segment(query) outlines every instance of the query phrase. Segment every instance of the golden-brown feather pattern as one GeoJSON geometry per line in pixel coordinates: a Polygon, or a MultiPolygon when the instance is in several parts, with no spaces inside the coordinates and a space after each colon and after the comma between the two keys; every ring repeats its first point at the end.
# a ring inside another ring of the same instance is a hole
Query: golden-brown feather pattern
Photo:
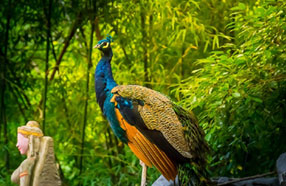
{"type": "Polygon", "coordinates": [[[144,106],[139,105],[138,110],[146,126],[151,130],[156,130],[160,131],[169,143],[183,156],[187,158],[192,158],[190,151],[190,146],[184,136],[184,129],[172,107],[172,103],[167,97],[160,93],[151,89],[136,85],[120,85],[113,88],[111,92],[115,95],[119,95],[123,97],[135,100],[140,100],[144,101],[144,106]]]}

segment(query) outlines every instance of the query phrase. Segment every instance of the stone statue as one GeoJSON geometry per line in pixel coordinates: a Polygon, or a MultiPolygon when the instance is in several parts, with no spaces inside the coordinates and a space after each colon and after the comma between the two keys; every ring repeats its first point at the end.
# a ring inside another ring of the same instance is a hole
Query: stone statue
{"type": "Polygon", "coordinates": [[[17,142],[17,147],[22,155],[27,155],[27,157],[13,173],[11,177],[11,181],[20,185],[21,186],[61,186],[61,181],[59,175],[58,170],[55,163],[54,150],[53,139],[47,136],[43,136],[43,134],[40,128],[38,123],[35,121],[30,121],[24,126],[18,127],[17,142]]]}

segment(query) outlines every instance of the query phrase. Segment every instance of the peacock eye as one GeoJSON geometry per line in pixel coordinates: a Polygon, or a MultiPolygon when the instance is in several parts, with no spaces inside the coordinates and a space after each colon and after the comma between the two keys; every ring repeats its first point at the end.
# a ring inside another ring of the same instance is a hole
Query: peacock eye
{"type": "Polygon", "coordinates": [[[108,44],[105,42],[104,41],[103,46],[106,46],[108,44]]]}

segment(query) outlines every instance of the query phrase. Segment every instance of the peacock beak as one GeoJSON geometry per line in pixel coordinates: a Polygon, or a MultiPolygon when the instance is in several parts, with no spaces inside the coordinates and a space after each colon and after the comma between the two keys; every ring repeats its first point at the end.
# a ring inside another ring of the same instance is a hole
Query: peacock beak
{"type": "Polygon", "coordinates": [[[95,48],[100,48],[101,46],[101,44],[98,44],[93,47],[95,48]]]}

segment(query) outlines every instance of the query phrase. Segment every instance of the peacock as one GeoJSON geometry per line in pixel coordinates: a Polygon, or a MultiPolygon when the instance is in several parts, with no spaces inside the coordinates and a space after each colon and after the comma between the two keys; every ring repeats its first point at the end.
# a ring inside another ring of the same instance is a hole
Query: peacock
{"type": "Polygon", "coordinates": [[[111,62],[113,55],[111,45],[112,39],[109,35],[106,39],[100,40],[94,48],[98,48],[101,52],[102,56],[96,67],[95,74],[95,89],[97,101],[102,111],[114,133],[123,143],[127,144],[133,153],[145,164],[149,167],[155,166],[160,173],[168,180],[175,180],[177,174],[179,178],[180,185],[205,185],[208,183],[206,167],[206,158],[209,148],[204,138],[204,131],[199,127],[197,119],[193,113],[172,102],[169,98],[158,92],[142,86],[136,85],[117,85],[113,77],[111,66],[111,62]]]}

